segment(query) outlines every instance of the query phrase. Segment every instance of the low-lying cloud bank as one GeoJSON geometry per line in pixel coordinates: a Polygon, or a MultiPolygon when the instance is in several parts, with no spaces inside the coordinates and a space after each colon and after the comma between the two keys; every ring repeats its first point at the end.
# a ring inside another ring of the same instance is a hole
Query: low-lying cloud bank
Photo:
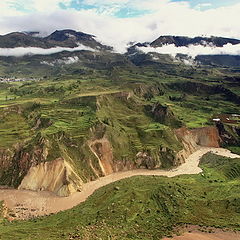
{"type": "Polygon", "coordinates": [[[74,48],[55,47],[53,48],[46,49],[34,47],[30,47],[24,48],[25,47],[9,48],[0,48],[0,56],[11,57],[9,56],[20,57],[28,55],[49,55],[65,51],[72,52],[85,50],[90,51],[96,51],[95,49],[79,44],[79,46],[74,48]]]}
{"type": "Polygon", "coordinates": [[[193,58],[193,60],[196,56],[201,55],[240,55],[240,44],[233,45],[229,43],[221,47],[212,46],[194,45],[190,45],[187,47],[177,47],[173,44],[167,45],[163,45],[165,46],[155,48],[153,47],[137,47],[137,49],[145,53],[154,52],[161,54],[168,54],[174,57],[175,58],[177,54],[182,54],[187,55],[193,58]]]}
{"type": "Polygon", "coordinates": [[[42,61],[41,64],[52,66],[58,65],[62,65],[66,64],[67,65],[77,63],[79,60],[80,59],[76,56],[72,56],[74,57],[66,57],[62,59],[58,59],[51,61],[42,61]]]}

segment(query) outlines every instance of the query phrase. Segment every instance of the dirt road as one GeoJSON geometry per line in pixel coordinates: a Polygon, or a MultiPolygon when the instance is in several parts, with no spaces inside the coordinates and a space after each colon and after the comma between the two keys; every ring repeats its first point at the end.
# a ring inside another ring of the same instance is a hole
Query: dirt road
{"type": "Polygon", "coordinates": [[[116,181],[134,176],[144,175],[145,176],[149,176],[149,175],[173,177],[178,175],[187,174],[199,174],[202,170],[198,166],[200,158],[207,152],[211,151],[219,155],[226,156],[231,158],[240,157],[239,155],[233,154],[229,151],[225,149],[219,148],[201,148],[188,157],[185,163],[178,167],[169,171],[163,170],[151,170],[141,169],[123,172],[118,172],[88,183],[84,184],[82,191],[74,194],[68,197],[59,197],[52,193],[43,191],[37,192],[26,190],[4,189],[0,189],[0,200],[4,200],[7,207],[12,210],[15,215],[15,218],[20,219],[25,219],[30,217],[46,215],[47,214],[59,212],[59,211],[69,209],[83,202],[96,190],[104,186],[116,181]]]}

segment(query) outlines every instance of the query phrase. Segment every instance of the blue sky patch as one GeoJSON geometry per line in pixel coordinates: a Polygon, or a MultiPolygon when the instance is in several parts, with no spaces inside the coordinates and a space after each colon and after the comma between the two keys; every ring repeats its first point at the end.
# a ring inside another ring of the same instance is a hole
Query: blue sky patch
{"type": "Polygon", "coordinates": [[[9,3],[9,7],[16,10],[20,12],[29,13],[33,12],[35,10],[30,8],[32,7],[29,7],[31,3],[31,0],[24,0],[24,4],[21,2],[19,2],[13,1],[9,3]]]}
{"type": "Polygon", "coordinates": [[[70,9],[81,10],[85,10],[97,8],[95,6],[86,4],[85,5],[84,1],[80,0],[74,0],[68,5],[63,4],[65,3],[59,3],[59,5],[61,8],[66,10],[67,9],[72,8],[70,9]]]}
{"type": "MultiPolygon", "coordinates": [[[[114,16],[118,18],[128,18],[139,17],[150,13],[152,12],[148,10],[138,9],[137,6],[137,0],[136,2],[132,2],[130,1],[126,3],[117,3],[113,1],[112,4],[110,1],[108,4],[104,3],[98,2],[93,5],[90,4],[86,4],[84,0],[72,0],[70,4],[66,5],[65,6],[62,2],[58,5],[63,9],[69,9],[69,8],[77,10],[82,10],[95,9],[97,13],[104,14],[106,14],[114,16]],[[133,7],[135,3],[136,7],[133,7]]],[[[189,2],[191,8],[204,11],[205,10],[219,8],[217,7],[229,6],[240,2],[240,0],[171,0],[171,2],[189,2]]]]}
{"type": "Polygon", "coordinates": [[[114,15],[119,18],[127,18],[138,17],[151,13],[151,11],[145,10],[140,10],[132,8],[124,7],[125,8],[121,8],[119,11],[115,12],[115,14],[114,15]]]}
{"type": "MultiPolygon", "coordinates": [[[[123,4],[121,1],[106,1],[96,0],[90,3],[92,1],[80,0],[71,0],[70,3],[64,3],[64,1],[59,0],[58,4],[60,8],[66,10],[70,9],[74,9],[79,11],[84,10],[94,10],[100,14],[104,14],[114,16],[117,18],[129,18],[140,17],[144,15],[152,13],[153,11],[142,9],[139,8],[139,3],[146,1],[146,2],[149,0],[129,0],[123,4]]],[[[220,7],[229,6],[240,3],[240,0],[169,0],[169,2],[188,2],[191,8],[203,11],[210,9],[215,9],[220,7]]],[[[34,9],[33,0],[14,0],[9,2],[9,7],[15,9],[20,12],[29,13],[38,11],[34,9]]],[[[158,0],[159,3],[163,0],[158,0]]]]}
{"type": "Polygon", "coordinates": [[[134,8],[127,3],[123,4],[116,3],[104,4],[98,3],[100,4],[92,5],[86,4],[85,5],[84,0],[72,0],[71,4],[66,5],[62,3],[59,4],[60,7],[65,10],[71,8],[71,9],[80,10],[84,10],[95,9],[97,13],[104,14],[106,14],[114,16],[118,18],[129,18],[138,17],[151,13],[151,11],[147,10],[143,10],[135,8],[134,8]]]}

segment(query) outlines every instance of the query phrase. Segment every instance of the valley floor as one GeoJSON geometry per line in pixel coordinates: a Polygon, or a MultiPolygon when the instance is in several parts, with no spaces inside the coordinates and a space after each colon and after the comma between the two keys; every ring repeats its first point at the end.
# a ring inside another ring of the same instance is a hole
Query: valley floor
{"type": "MultiPolygon", "coordinates": [[[[134,176],[161,176],[172,177],[185,174],[197,174],[202,172],[202,168],[198,167],[199,163],[201,157],[208,152],[212,152],[218,155],[224,156],[232,158],[240,157],[239,155],[233,154],[228,150],[221,148],[201,148],[188,157],[185,163],[178,167],[169,171],[165,170],[151,170],[141,169],[123,172],[118,172],[88,183],[84,184],[82,191],[74,194],[68,197],[59,197],[52,193],[43,191],[39,192],[30,191],[26,190],[4,189],[0,189],[0,200],[4,200],[7,207],[12,210],[11,216],[15,219],[25,219],[33,217],[46,215],[69,209],[83,202],[96,190],[104,186],[116,181],[134,176]]],[[[187,238],[189,234],[187,234],[185,238],[179,238],[179,240],[184,239],[193,239],[191,238],[187,238]]],[[[222,239],[220,238],[208,238],[211,239],[222,239]]]]}

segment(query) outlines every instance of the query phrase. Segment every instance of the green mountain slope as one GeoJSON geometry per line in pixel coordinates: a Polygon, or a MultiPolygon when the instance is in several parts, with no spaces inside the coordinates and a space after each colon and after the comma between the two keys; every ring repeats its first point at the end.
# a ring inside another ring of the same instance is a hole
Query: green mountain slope
{"type": "MultiPolygon", "coordinates": [[[[0,181],[2,185],[19,186],[31,167],[35,165],[46,164],[60,158],[70,163],[73,170],[84,182],[124,169],[133,169],[141,167],[150,168],[169,168],[180,164],[189,153],[189,146],[187,151],[179,155],[186,147],[176,133],[177,129],[185,127],[190,129],[200,128],[193,133],[197,136],[187,142],[191,148],[196,144],[200,143],[206,146],[218,146],[218,140],[215,131],[201,130],[202,127],[216,126],[212,120],[215,116],[227,114],[228,118],[235,118],[230,115],[240,113],[239,102],[239,87],[236,83],[237,74],[233,73],[229,74],[220,69],[215,69],[214,73],[209,69],[195,69],[188,76],[192,78],[179,77],[160,72],[153,69],[122,66],[104,70],[87,71],[81,75],[71,73],[56,77],[50,77],[45,79],[16,82],[1,83],[0,113],[1,117],[1,137],[0,142],[2,166],[0,173],[0,181]],[[202,131],[206,131],[208,135],[204,139],[202,131]],[[205,77],[201,76],[201,71],[206,71],[205,77]]],[[[238,151],[239,137],[239,117],[232,122],[224,121],[216,125],[221,139],[219,143],[238,151]]],[[[69,172],[69,182],[73,182],[75,191],[82,186],[69,172]]],[[[192,69],[178,66],[177,71],[184,73],[192,69]]],[[[57,193],[63,192],[61,189],[53,189],[57,193]]],[[[63,195],[71,194],[68,189],[63,195]]],[[[49,186],[43,187],[50,190],[49,186]]],[[[184,137],[180,133],[180,138],[184,137]]]]}

